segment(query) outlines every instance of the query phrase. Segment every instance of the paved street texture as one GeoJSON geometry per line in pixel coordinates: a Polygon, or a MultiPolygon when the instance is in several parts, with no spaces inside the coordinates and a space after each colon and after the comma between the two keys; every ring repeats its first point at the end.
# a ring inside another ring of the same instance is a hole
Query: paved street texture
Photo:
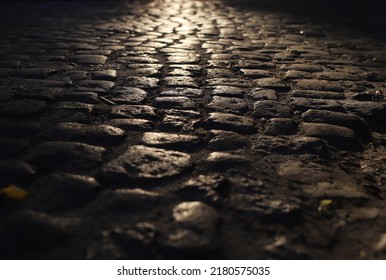
{"type": "Polygon", "coordinates": [[[343,24],[331,24],[327,14],[321,22],[310,17],[244,7],[217,0],[210,1],[165,0],[161,1],[114,3],[73,2],[69,3],[38,2],[1,4],[0,85],[0,258],[7,259],[177,259],[184,258],[255,259],[384,259],[386,255],[386,227],[385,190],[386,162],[385,137],[386,47],[384,34],[371,23],[366,30],[343,24]]]}

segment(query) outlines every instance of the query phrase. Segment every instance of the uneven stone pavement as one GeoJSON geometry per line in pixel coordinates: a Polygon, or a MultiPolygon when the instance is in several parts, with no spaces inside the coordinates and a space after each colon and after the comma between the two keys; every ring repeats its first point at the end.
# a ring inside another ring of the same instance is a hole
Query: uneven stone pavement
{"type": "Polygon", "coordinates": [[[165,259],[169,258],[266,259],[384,259],[386,250],[385,176],[386,172],[386,109],[384,100],[386,72],[385,38],[375,32],[365,34],[344,26],[312,21],[306,17],[229,5],[219,0],[207,1],[166,0],[107,4],[83,3],[16,3],[1,11],[0,78],[0,259],[165,259]]]}

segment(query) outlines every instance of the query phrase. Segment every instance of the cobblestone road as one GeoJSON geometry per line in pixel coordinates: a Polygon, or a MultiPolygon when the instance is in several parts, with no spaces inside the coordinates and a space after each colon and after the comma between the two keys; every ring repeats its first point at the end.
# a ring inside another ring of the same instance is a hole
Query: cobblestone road
{"type": "Polygon", "coordinates": [[[386,244],[385,180],[386,168],[385,133],[386,41],[375,33],[363,34],[343,26],[311,21],[302,17],[226,5],[223,1],[166,0],[146,3],[140,2],[99,6],[91,2],[66,4],[30,3],[22,6],[12,5],[1,12],[0,83],[0,258],[114,259],[119,258],[236,258],[240,259],[273,258],[332,259],[385,258],[386,244]]]}

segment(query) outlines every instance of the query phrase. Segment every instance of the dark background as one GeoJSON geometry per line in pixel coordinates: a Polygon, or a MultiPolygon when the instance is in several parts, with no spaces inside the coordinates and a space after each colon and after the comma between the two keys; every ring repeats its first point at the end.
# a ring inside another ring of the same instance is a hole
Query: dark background
{"type": "MultiPolygon", "coordinates": [[[[228,2],[240,5],[246,5],[258,7],[281,9],[297,11],[307,11],[314,12],[329,11],[333,13],[339,12],[342,16],[354,14],[359,15],[369,15],[373,14],[386,16],[386,12],[384,9],[386,6],[385,0],[224,0],[224,2],[228,2]]],[[[134,1],[144,2],[153,1],[164,1],[162,0],[15,0],[9,1],[3,0],[2,3],[21,2],[26,2],[30,1],[39,2],[103,2],[134,1]]]]}

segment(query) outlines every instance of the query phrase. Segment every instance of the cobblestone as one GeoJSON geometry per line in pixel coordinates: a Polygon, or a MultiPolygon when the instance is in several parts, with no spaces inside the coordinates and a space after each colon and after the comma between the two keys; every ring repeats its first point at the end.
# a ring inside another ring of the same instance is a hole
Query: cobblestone
{"type": "Polygon", "coordinates": [[[127,87],[122,87],[124,88],[119,88],[115,90],[114,94],[111,96],[109,96],[110,100],[118,104],[140,104],[144,102],[146,100],[147,96],[147,92],[139,88],[127,87]]]}
{"type": "Polygon", "coordinates": [[[211,102],[206,106],[211,109],[215,111],[236,112],[243,112],[247,111],[248,107],[247,103],[242,99],[240,98],[224,97],[218,96],[214,96],[211,102]]]}
{"type": "Polygon", "coordinates": [[[285,83],[283,80],[276,78],[263,78],[257,80],[257,85],[261,86],[260,87],[273,89],[282,90],[286,90],[289,88],[285,83]]]}
{"type": "Polygon", "coordinates": [[[342,113],[338,112],[318,110],[314,110],[313,109],[306,111],[302,116],[304,121],[307,122],[311,122],[318,123],[318,122],[331,124],[335,124],[345,126],[350,128],[353,129],[358,128],[356,129],[362,128],[364,124],[359,117],[355,115],[342,113]]]}
{"type": "Polygon", "coordinates": [[[262,100],[264,101],[259,101],[255,102],[253,107],[254,111],[253,112],[253,116],[259,118],[263,117],[270,118],[284,118],[289,117],[291,116],[291,112],[290,108],[276,101],[268,100],[262,100]]]}
{"type": "Polygon", "coordinates": [[[60,123],[55,126],[47,133],[47,137],[52,140],[71,141],[78,141],[84,143],[105,146],[103,145],[115,144],[123,140],[125,136],[124,131],[118,128],[112,126],[106,125],[86,125],[74,123],[60,123]]]}
{"type": "Polygon", "coordinates": [[[335,125],[316,123],[303,123],[300,129],[302,133],[306,136],[313,137],[317,137],[321,138],[326,139],[332,143],[332,144],[336,145],[340,148],[344,148],[348,149],[353,148],[357,148],[356,140],[354,132],[350,129],[345,127],[335,125]]]}
{"type": "Polygon", "coordinates": [[[246,95],[256,101],[267,100],[278,100],[278,98],[275,90],[269,89],[268,90],[260,88],[256,88],[246,95]]]}
{"type": "Polygon", "coordinates": [[[250,118],[228,113],[219,113],[210,113],[208,118],[205,121],[204,125],[211,129],[228,130],[237,132],[241,132],[248,133],[254,131],[254,124],[252,119],[250,118]]]}
{"type": "Polygon", "coordinates": [[[108,57],[107,56],[99,55],[77,55],[73,57],[73,61],[77,63],[84,64],[96,64],[96,65],[105,63],[108,57]]]}
{"type": "Polygon", "coordinates": [[[250,164],[250,161],[246,158],[240,155],[234,153],[222,152],[213,152],[211,153],[210,153],[206,160],[209,170],[218,171],[220,171],[224,169],[235,169],[244,168],[250,164]]]}
{"type": "Polygon", "coordinates": [[[193,201],[191,202],[182,202],[173,209],[173,218],[179,225],[169,233],[163,242],[164,249],[167,250],[166,253],[172,252],[178,255],[182,253],[190,252],[188,254],[193,255],[200,254],[205,252],[213,254],[218,244],[215,239],[217,229],[218,217],[215,209],[199,201],[193,201]]]}
{"type": "Polygon", "coordinates": [[[103,193],[94,200],[95,206],[92,210],[94,212],[100,214],[106,213],[106,211],[112,212],[116,214],[123,213],[127,211],[141,211],[145,212],[149,210],[152,206],[156,206],[158,204],[162,201],[162,197],[159,193],[138,188],[133,188],[129,189],[125,188],[126,189],[118,189],[111,191],[103,193]]]}
{"type": "Polygon", "coordinates": [[[2,43],[0,49],[0,220],[0,259],[255,259],[384,259],[385,198],[386,167],[385,132],[385,37],[376,17],[367,18],[369,25],[359,26],[363,17],[317,18],[318,11],[307,14],[261,8],[256,1],[204,0],[129,1],[65,2],[35,1],[8,3],[0,8],[2,43]],[[22,189],[28,195],[18,201],[2,191],[9,187],[22,189]],[[330,206],[322,208],[323,200],[331,201],[330,206]]]}
{"type": "Polygon", "coordinates": [[[347,101],[343,103],[343,105],[347,110],[358,113],[362,116],[369,118],[374,118],[383,119],[385,118],[386,106],[382,104],[376,102],[368,101],[361,102],[353,101],[347,101]]]}
{"type": "Polygon", "coordinates": [[[221,198],[226,196],[229,191],[229,184],[228,180],[220,175],[211,174],[209,175],[200,175],[196,177],[190,179],[182,184],[181,188],[176,190],[176,194],[180,197],[187,200],[194,200],[198,199],[206,201],[213,203],[218,202],[221,198]]]}
{"type": "Polygon", "coordinates": [[[126,177],[136,179],[159,179],[179,174],[185,169],[191,165],[190,156],[184,153],[149,147],[138,145],[129,148],[124,154],[103,167],[103,171],[109,178],[113,177],[126,177]]]}
{"type": "Polygon", "coordinates": [[[317,109],[333,111],[344,111],[344,109],[341,103],[337,101],[333,100],[310,99],[308,98],[294,98],[291,100],[291,104],[296,110],[305,111],[306,111],[310,109],[317,109]]]}
{"type": "Polygon", "coordinates": [[[212,150],[221,151],[232,150],[236,150],[243,147],[248,146],[249,142],[247,138],[234,132],[217,130],[213,130],[210,132],[212,132],[214,136],[208,143],[208,148],[212,150]]]}
{"type": "Polygon", "coordinates": [[[146,145],[157,147],[173,149],[178,150],[182,149],[183,150],[190,150],[196,147],[201,143],[198,137],[191,135],[176,134],[166,133],[156,133],[148,132],[144,134],[142,140],[146,145]]]}
{"type": "Polygon", "coordinates": [[[154,108],[150,106],[142,105],[120,105],[118,106],[114,106],[111,111],[111,116],[117,118],[127,118],[127,119],[139,117],[152,120],[157,119],[157,114],[154,108]]]}
{"type": "Polygon", "coordinates": [[[322,80],[314,79],[304,79],[302,80],[298,80],[297,83],[297,88],[305,90],[309,90],[330,91],[339,91],[337,92],[343,91],[343,86],[337,82],[326,81],[322,80]]]}
{"type": "Polygon", "coordinates": [[[195,107],[193,102],[187,97],[183,96],[178,96],[176,97],[157,97],[154,101],[154,106],[161,108],[169,109],[173,108],[178,109],[192,109],[195,107]]]}
{"type": "Polygon", "coordinates": [[[292,92],[293,97],[297,97],[315,99],[329,99],[336,100],[345,99],[345,95],[340,93],[327,91],[307,90],[299,90],[292,92]]]}
{"type": "Polygon", "coordinates": [[[82,80],[78,82],[79,90],[89,91],[93,91],[106,92],[113,88],[115,84],[114,83],[114,82],[107,81],[91,80],[82,80]]]}
{"type": "Polygon", "coordinates": [[[286,118],[272,118],[269,123],[264,133],[268,135],[278,135],[276,136],[283,135],[288,135],[295,134],[297,130],[297,124],[292,119],[286,118]]]}
{"type": "Polygon", "coordinates": [[[160,96],[183,96],[191,98],[198,98],[203,96],[203,93],[201,89],[189,88],[180,88],[178,87],[170,90],[162,91],[160,94],[160,96]]]}
{"type": "Polygon", "coordinates": [[[56,170],[66,171],[86,169],[93,165],[100,163],[102,160],[102,155],[105,149],[101,147],[89,145],[77,142],[69,142],[54,141],[50,142],[46,142],[39,144],[29,156],[30,157],[30,161],[38,165],[49,169],[56,170]]]}
{"type": "Polygon", "coordinates": [[[214,95],[229,97],[243,97],[244,93],[245,93],[243,89],[238,87],[228,86],[215,86],[212,93],[214,95]]]}

